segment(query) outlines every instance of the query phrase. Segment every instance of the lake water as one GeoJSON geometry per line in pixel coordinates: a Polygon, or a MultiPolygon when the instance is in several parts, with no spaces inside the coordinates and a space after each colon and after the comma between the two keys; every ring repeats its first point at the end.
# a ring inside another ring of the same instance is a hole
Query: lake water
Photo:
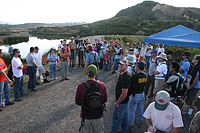
{"type": "Polygon", "coordinates": [[[39,52],[43,54],[49,51],[50,49],[50,48],[54,47],[54,48],[58,49],[58,45],[59,45],[61,39],[59,40],[54,40],[40,39],[36,37],[29,37],[29,41],[27,42],[20,43],[9,46],[0,46],[0,49],[2,49],[4,53],[8,53],[8,51],[9,47],[18,48],[20,51],[22,58],[26,58],[26,57],[30,50],[30,47],[33,47],[38,46],[39,48],[39,52]]]}

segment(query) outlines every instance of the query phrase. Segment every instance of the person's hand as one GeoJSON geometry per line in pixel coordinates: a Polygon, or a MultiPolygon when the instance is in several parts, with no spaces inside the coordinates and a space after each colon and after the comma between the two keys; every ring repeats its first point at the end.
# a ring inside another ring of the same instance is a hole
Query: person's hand
{"type": "Polygon", "coordinates": [[[149,126],[148,131],[151,132],[156,132],[156,130],[153,126],[149,126]]]}
{"type": "Polygon", "coordinates": [[[117,102],[115,105],[118,109],[119,105],[117,102]]]}
{"type": "Polygon", "coordinates": [[[9,78],[8,81],[8,83],[11,83],[12,82],[9,78]]]}
{"type": "Polygon", "coordinates": [[[83,74],[84,78],[86,75],[86,71],[84,71],[83,74]]]}

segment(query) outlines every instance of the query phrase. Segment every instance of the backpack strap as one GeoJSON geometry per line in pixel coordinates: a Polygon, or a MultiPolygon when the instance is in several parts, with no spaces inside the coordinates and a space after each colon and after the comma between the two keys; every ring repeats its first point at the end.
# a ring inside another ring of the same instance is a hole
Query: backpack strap
{"type": "MultiPolygon", "coordinates": [[[[83,82],[89,89],[91,84],[86,81],[87,82],[83,82]]],[[[95,83],[95,85],[97,88],[100,82],[98,79],[95,83]]]]}

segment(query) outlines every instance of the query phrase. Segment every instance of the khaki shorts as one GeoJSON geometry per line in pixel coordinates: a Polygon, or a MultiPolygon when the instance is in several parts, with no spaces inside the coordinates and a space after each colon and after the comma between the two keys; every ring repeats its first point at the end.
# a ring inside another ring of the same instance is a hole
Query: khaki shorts
{"type": "Polygon", "coordinates": [[[85,119],[85,123],[84,124],[81,128],[80,133],[103,133],[104,126],[103,125],[103,118],[99,119],[95,119],[89,120],[85,119]]]}
{"type": "Polygon", "coordinates": [[[165,82],[165,79],[155,79],[155,83],[154,87],[155,85],[154,89],[153,94],[157,94],[157,92],[158,92],[164,88],[163,86],[165,82]]]}
{"type": "Polygon", "coordinates": [[[43,66],[39,67],[38,66],[37,70],[39,74],[40,75],[46,72],[45,71],[45,70],[43,66]]]}

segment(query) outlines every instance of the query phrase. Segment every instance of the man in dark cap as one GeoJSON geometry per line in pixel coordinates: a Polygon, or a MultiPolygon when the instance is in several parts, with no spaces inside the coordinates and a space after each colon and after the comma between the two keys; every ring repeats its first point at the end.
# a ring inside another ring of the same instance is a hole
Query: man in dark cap
{"type": "Polygon", "coordinates": [[[182,59],[179,65],[180,65],[180,70],[179,71],[181,75],[185,77],[185,79],[187,79],[187,75],[190,67],[190,62],[188,61],[189,53],[190,52],[184,52],[182,53],[182,57],[183,61],[182,59]]]}

